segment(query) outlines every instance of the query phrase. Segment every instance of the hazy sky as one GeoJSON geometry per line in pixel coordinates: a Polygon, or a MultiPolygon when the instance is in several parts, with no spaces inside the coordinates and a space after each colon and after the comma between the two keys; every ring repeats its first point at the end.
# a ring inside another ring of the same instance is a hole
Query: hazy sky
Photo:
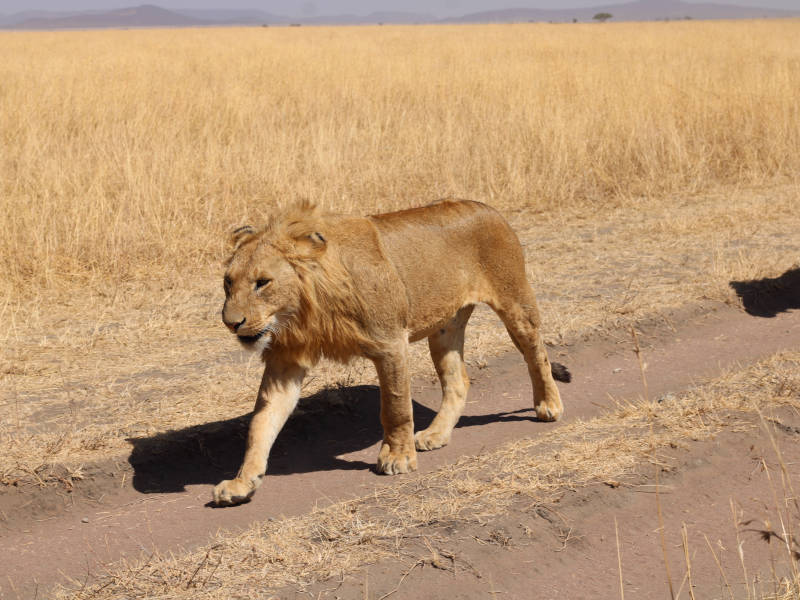
{"type": "MultiPolygon", "coordinates": [[[[483,10],[514,7],[549,8],[569,8],[620,3],[625,0],[405,0],[171,0],[0,0],[0,13],[10,13],[33,9],[62,10],[118,8],[148,3],[168,8],[256,8],[270,12],[292,16],[344,13],[366,14],[378,10],[395,10],[425,12],[440,16],[456,15],[483,10]]],[[[800,8],[800,0],[686,0],[690,2],[706,1],[721,4],[735,4],[761,7],[795,9],[800,8]]]]}

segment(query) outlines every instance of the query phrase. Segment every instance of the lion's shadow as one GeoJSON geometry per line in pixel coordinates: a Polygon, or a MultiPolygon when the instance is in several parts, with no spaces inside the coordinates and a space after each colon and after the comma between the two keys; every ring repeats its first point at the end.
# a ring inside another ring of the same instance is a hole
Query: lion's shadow
{"type": "MultiPolygon", "coordinates": [[[[314,471],[364,469],[372,466],[364,462],[342,459],[337,456],[369,447],[381,438],[379,411],[379,389],[375,386],[356,386],[326,390],[302,399],[279,435],[270,454],[268,475],[281,475],[314,471]]],[[[128,439],[134,446],[128,461],[134,469],[133,487],[140,492],[180,492],[189,484],[210,484],[235,475],[243,456],[252,412],[237,417],[157,434],[153,436],[128,439]]],[[[425,408],[418,417],[426,419],[425,408]]]]}
{"type": "Polygon", "coordinates": [[[756,280],[738,281],[731,281],[729,284],[741,299],[746,312],[751,315],[760,317],[771,318],[782,312],[800,309],[800,266],[788,270],[780,276],[775,278],[764,278],[756,280]]]}
{"type": "MultiPolygon", "coordinates": [[[[268,474],[274,476],[320,471],[366,469],[374,469],[374,462],[344,459],[339,456],[365,449],[377,443],[382,437],[380,418],[379,388],[375,386],[355,386],[324,390],[301,400],[297,408],[279,435],[270,454],[268,474]]],[[[215,484],[234,475],[241,465],[251,413],[233,418],[161,433],[148,437],[130,438],[133,448],[128,460],[133,469],[133,487],[141,493],[171,493],[184,491],[188,484],[215,484]]],[[[462,416],[457,427],[467,427],[502,421],[535,421],[535,414],[523,415],[529,408],[517,411],[473,416],[462,416]]],[[[428,427],[436,412],[415,401],[413,405],[415,429],[428,427]]]]}

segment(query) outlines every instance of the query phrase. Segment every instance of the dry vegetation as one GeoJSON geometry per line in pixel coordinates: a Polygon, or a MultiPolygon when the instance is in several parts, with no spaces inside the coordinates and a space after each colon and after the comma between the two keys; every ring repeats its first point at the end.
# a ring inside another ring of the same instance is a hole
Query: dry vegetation
{"type": "MultiPolygon", "coordinates": [[[[0,482],[10,483],[20,480],[48,481],[53,463],[66,463],[73,471],[92,461],[129,452],[127,439],[233,417],[250,411],[260,375],[259,361],[241,353],[220,322],[221,289],[215,279],[202,294],[172,289],[134,309],[112,304],[87,317],[65,320],[53,334],[36,327],[33,339],[21,336],[6,347],[4,380],[7,393],[0,402],[8,419],[0,421],[0,482]]],[[[645,214],[622,207],[604,209],[584,220],[578,211],[563,211],[556,215],[520,213],[513,220],[526,243],[526,254],[544,312],[546,337],[551,343],[572,342],[586,335],[605,335],[638,320],[661,315],[669,325],[667,311],[694,302],[732,300],[728,281],[778,274],[798,261],[800,240],[787,230],[800,227],[795,190],[784,189],[710,196],[650,207],[645,214]]],[[[467,360],[475,377],[489,356],[514,350],[500,322],[487,310],[477,311],[467,332],[467,360]]],[[[322,364],[308,384],[308,393],[327,385],[352,385],[375,382],[373,367],[358,361],[345,369],[322,364]]],[[[412,346],[416,375],[433,375],[425,343],[412,346]]]]}
{"type": "MultiPolygon", "coordinates": [[[[685,447],[692,440],[706,440],[726,429],[748,430],[780,421],[769,416],[778,409],[800,410],[800,353],[784,353],[739,372],[732,372],[679,396],[670,395],[657,402],[624,403],[604,416],[584,422],[578,421],[538,438],[517,441],[481,456],[462,459],[459,463],[379,491],[368,497],[332,505],[299,517],[260,523],[240,535],[220,534],[206,546],[188,554],[151,555],[137,562],[112,565],[98,583],[76,590],[63,590],[60,597],[84,600],[121,597],[186,598],[262,598],[267,590],[289,585],[299,586],[347,573],[386,557],[420,560],[414,553],[415,541],[431,525],[446,523],[455,530],[470,522],[488,522],[522,499],[529,508],[550,504],[565,491],[598,482],[626,480],[643,462],[663,467],[669,448],[685,447]]],[[[747,598],[796,598],[800,590],[799,539],[800,513],[790,476],[776,446],[777,459],[784,469],[782,496],[773,527],[783,539],[771,571],[789,573],[765,594],[758,585],[759,573],[728,573],[728,581],[747,583],[747,598]]],[[[745,588],[736,583],[736,597],[744,597],[745,588]]],[[[653,555],[654,570],[661,559],[653,555]]]]}
{"type": "MultiPolygon", "coordinates": [[[[502,209],[522,235],[551,343],[569,340],[706,298],[730,300],[729,280],[778,275],[796,264],[800,250],[797,175],[800,171],[800,49],[796,43],[800,21],[546,26],[220,29],[1,34],[0,46],[0,254],[5,273],[0,286],[0,481],[48,480],[48,464],[68,461],[72,467],[129,450],[126,439],[243,413],[250,408],[258,364],[242,360],[217,318],[222,294],[218,278],[226,231],[303,196],[334,210],[368,212],[420,204],[447,194],[484,200],[502,209]]],[[[510,348],[493,319],[478,313],[469,335],[473,361],[510,348]]],[[[344,377],[352,384],[373,376],[358,363],[344,377]]],[[[336,383],[323,368],[311,387],[336,383]]],[[[417,373],[428,368],[423,349],[415,357],[417,373]]]]}
{"type": "Polygon", "coordinates": [[[503,209],[581,207],[592,209],[613,199],[696,192],[724,185],[751,185],[796,177],[800,170],[800,49],[796,43],[800,21],[531,26],[223,29],[1,34],[0,82],[0,192],[4,205],[0,220],[4,303],[14,310],[20,294],[47,302],[82,291],[114,295],[125,282],[179,276],[184,288],[220,256],[223,233],[246,218],[254,219],[292,199],[307,197],[344,211],[375,211],[410,205],[451,194],[485,200],[503,209]]]}

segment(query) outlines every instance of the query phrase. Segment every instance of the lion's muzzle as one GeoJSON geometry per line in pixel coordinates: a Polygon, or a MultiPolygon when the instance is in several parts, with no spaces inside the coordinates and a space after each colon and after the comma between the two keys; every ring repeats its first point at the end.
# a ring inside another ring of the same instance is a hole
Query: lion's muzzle
{"type": "Polygon", "coordinates": [[[269,347],[272,341],[274,331],[272,326],[268,325],[257,333],[250,335],[245,335],[237,334],[237,338],[242,345],[249,350],[263,351],[265,349],[269,347]]]}

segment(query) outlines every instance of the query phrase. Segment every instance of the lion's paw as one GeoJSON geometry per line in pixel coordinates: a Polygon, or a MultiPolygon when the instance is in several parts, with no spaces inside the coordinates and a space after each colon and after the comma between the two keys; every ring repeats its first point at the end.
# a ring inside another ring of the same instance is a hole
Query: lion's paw
{"type": "Polygon", "coordinates": [[[536,408],[537,418],[541,421],[551,422],[560,419],[562,416],[564,411],[561,402],[555,403],[547,403],[543,402],[534,407],[536,408]]]}
{"type": "Polygon", "coordinates": [[[218,506],[227,506],[239,504],[248,501],[255,492],[256,486],[249,482],[237,478],[232,480],[225,480],[219,483],[213,490],[213,501],[218,506]]]}
{"type": "Polygon", "coordinates": [[[429,427],[428,429],[420,431],[415,434],[415,446],[417,450],[422,451],[432,450],[440,448],[448,444],[450,440],[450,435],[435,431],[431,431],[429,427]]]}
{"type": "Polygon", "coordinates": [[[377,471],[382,474],[392,475],[412,472],[417,470],[417,465],[416,452],[413,447],[407,452],[391,452],[388,444],[384,444],[381,449],[377,463],[377,471]]]}

